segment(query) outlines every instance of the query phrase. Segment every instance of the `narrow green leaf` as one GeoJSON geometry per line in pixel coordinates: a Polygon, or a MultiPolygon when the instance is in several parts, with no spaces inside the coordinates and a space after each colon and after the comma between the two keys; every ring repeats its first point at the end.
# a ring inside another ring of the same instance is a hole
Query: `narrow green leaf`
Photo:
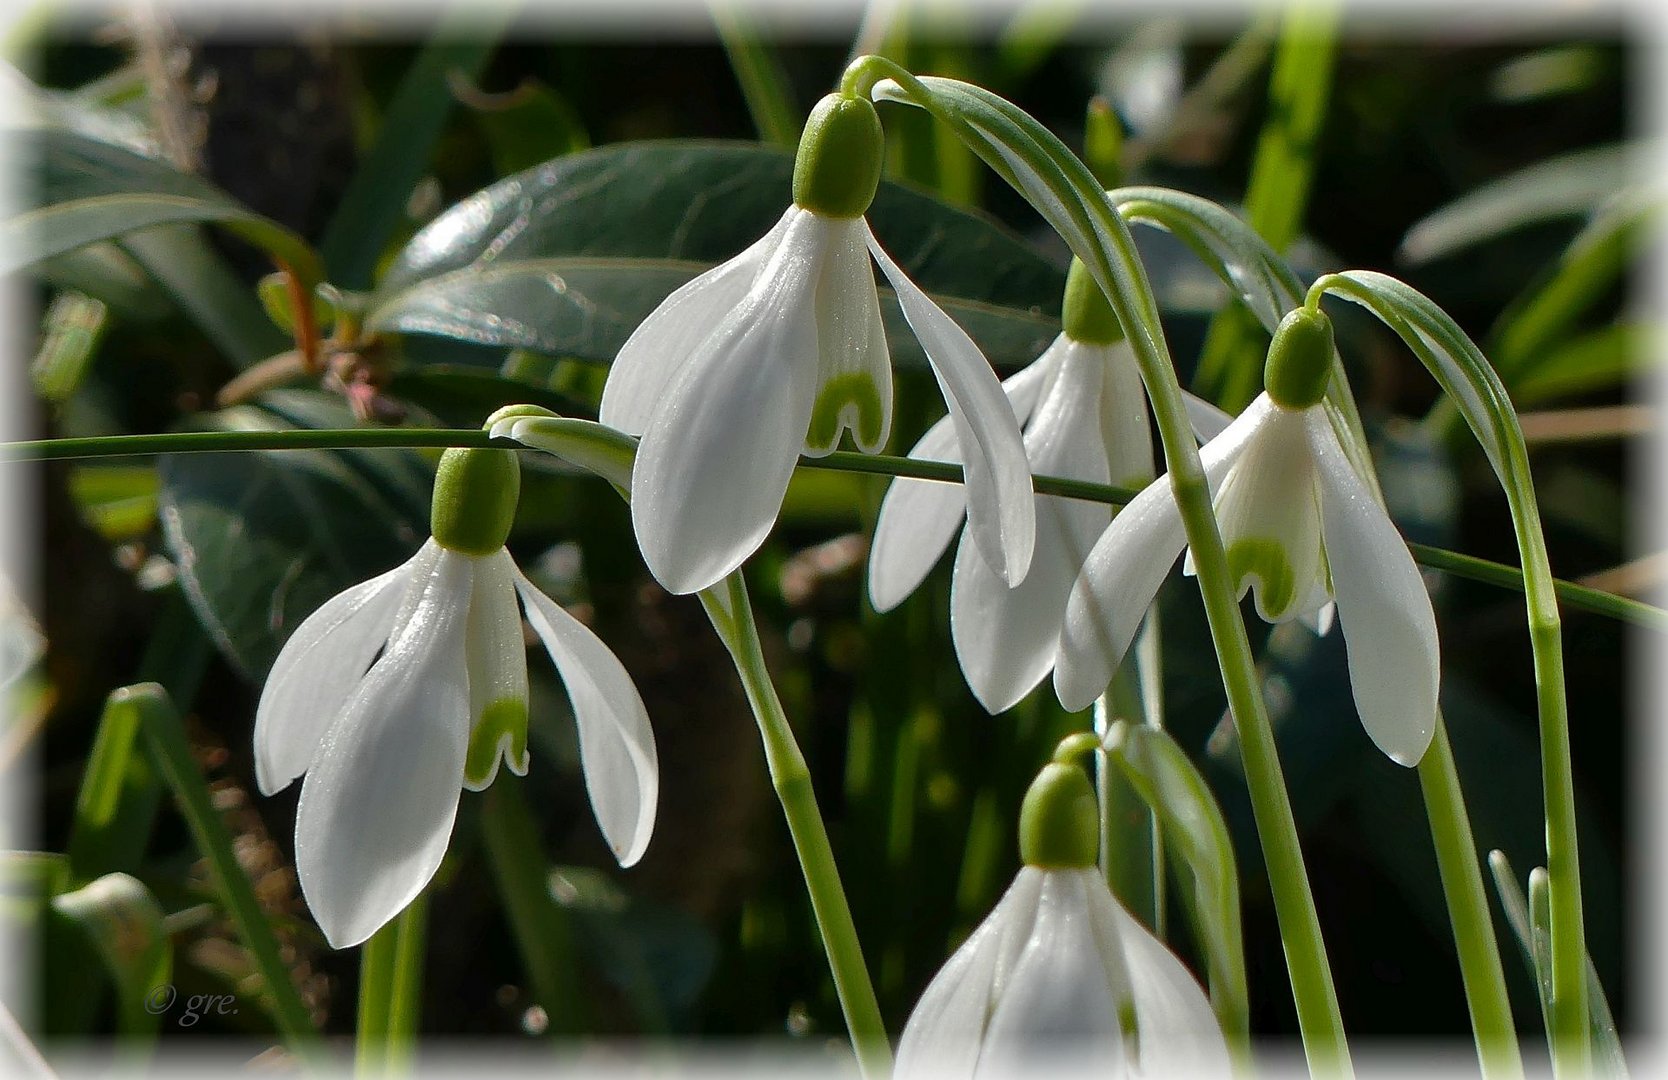
{"type": "Polygon", "coordinates": [[[524,968],[532,985],[534,1001],[544,1008],[552,1034],[570,1034],[585,1030],[587,1004],[580,987],[573,931],[568,911],[554,902],[548,888],[549,863],[540,845],[537,827],[526,803],[521,779],[501,775],[485,795],[486,804],[480,818],[485,849],[524,968]]]}
{"type": "Polygon", "coordinates": [[[760,139],[792,151],[796,147],[804,121],[804,114],[795,105],[791,85],[778,58],[755,29],[746,13],[728,1],[710,5],[711,15],[760,139]]]}
{"type": "Polygon", "coordinates": [[[1589,149],[1547,160],[1478,187],[1417,222],[1404,237],[1398,255],[1411,266],[1428,262],[1537,221],[1591,212],[1638,183],[1634,147],[1619,145],[1589,149]]]}
{"type": "Polygon", "coordinates": [[[271,926],[261,908],[253,886],[237,858],[231,838],[214,805],[211,793],[193,758],[183,722],[167,692],[157,684],[147,683],[118,689],[110,696],[110,708],[131,710],[137,717],[156,767],[172,793],[200,854],[206,859],[215,892],[262,977],[262,1000],[288,1044],[299,1053],[310,1054],[316,1029],[285,964],[271,926]]]}
{"type": "Polygon", "coordinates": [[[195,222],[216,223],[289,264],[310,286],[319,279],[319,265],[310,247],[292,231],[256,213],[208,183],[133,150],[63,130],[13,131],[5,134],[8,151],[22,174],[32,178],[34,198],[21,212],[0,223],[0,273],[6,273],[76,249],[154,225],[195,222]]]}
{"type": "MultiPolygon", "coordinates": [[[[1545,1027],[1550,1030],[1551,985],[1547,901],[1547,881],[1545,869],[1536,866],[1529,877],[1530,894],[1526,897],[1504,852],[1494,849],[1489,853],[1488,863],[1502,909],[1519,945],[1532,981],[1535,985],[1545,1027]]],[[[1598,1075],[1625,1078],[1628,1072],[1617,1028],[1596,970],[1589,955],[1587,962],[1587,982],[1592,1034],[1598,1075]]]]}
{"type": "MultiPolygon", "coordinates": [[[[1331,85],[1340,4],[1292,5],[1283,18],[1272,71],[1267,118],[1263,124],[1247,188],[1245,203],[1247,221],[1277,252],[1287,250],[1300,233],[1314,169],[1315,149],[1326,113],[1331,85]]],[[[1202,391],[1232,413],[1241,410],[1255,395],[1261,383],[1260,374],[1235,361],[1246,351],[1262,352],[1260,338],[1239,309],[1227,307],[1213,321],[1200,357],[1196,380],[1202,391]]]]}
{"type": "Polygon", "coordinates": [[[1604,327],[1573,338],[1545,351],[1513,384],[1513,396],[1518,405],[1526,407],[1555,398],[1587,393],[1613,387],[1650,368],[1661,366],[1661,356],[1654,347],[1657,331],[1655,327],[1634,323],[1622,323],[1604,327]]]}
{"type": "Polygon", "coordinates": [[[175,304],[234,366],[241,370],[286,349],[291,342],[268,320],[254,292],[238,278],[222,256],[208,245],[200,231],[187,225],[167,225],[129,232],[117,241],[121,249],[139,263],[175,304]]]}
{"type": "Polygon", "coordinates": [[[137,872],[146,848],[159,795],[159,785],[141,746],[140,713],[129,704],[111,700],[104,708],[84,770],[72,820],[68,854],[74,879],[84,882],[118,871],[137,872]]]}
{"type": "Polygon", "coordinates": [[[1175,741],[1161,729],[1119,722],[1113,725],[1106,738],[1107,757],[1121,768],[1134,789],[1161,819],[1167,848],[1179,873],[1192,887],[1180,891],[1198,940],[1203,944],[1213,1007],[1226,1033],[1241,1045],[1249,1032],[1249,1008],[1237,868],[1227,824],[1202,775],[1175,741]]]}
{"type": "Polygon", "coordinates": [[[157,1030],[164,1008],[155,1007],[161,1003],[172,1004],[171,976],[173,955],[161,907],[142,883],[126,873],[110,873],[74,890],[53,897],[52,908],[80,928],[95,948],[117,990],[117,1030],[124,1038],[124,1050],[146,1046],[157,1030]]]}
{"type": "Polygon", "coordinates": [[[381,119],[377,140],[356,171],[321,239],[319,248],[334,283],[353,290],[370,286],[375,265],[399,225],[410,193],[429,166],[437,139],[454,105],[452,79],[473,80],[481,71],[514,10],[511,4],[460,4],[444,15],[430,40],[407,71],[381,119]]]}

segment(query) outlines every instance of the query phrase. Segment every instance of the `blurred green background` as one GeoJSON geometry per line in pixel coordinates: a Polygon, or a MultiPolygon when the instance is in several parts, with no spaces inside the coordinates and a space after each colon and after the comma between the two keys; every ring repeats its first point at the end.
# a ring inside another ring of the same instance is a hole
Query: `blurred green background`
{"type": "MultiPolygon", "coordinates": [[[[614,868],[586,806],[564,700],[546,664],[534,659],[533,772],[463,798],[454,847],[432,893],[422,1031],[523,1040],[561,1032],[787,1037],[840,1052],[844,1027],[740,686],[694,601],[661,593],[636,556],[625,506],[600,482],[540,466],[530,472],[511,550],[563,602],[577,603],[639,681],[661,744],[663,803],[649,855],[629,873],[614,868]],[[502,867],[480,825],[496,799],[525,810],[559,948],[532,958],[503,903],[502,867]]],[[[83,133],[151,139],[148,150],[321,245],[334,283],[368,290],[410,236],[457,200],[538,162],[637,139],[762,139],[737,70],[775,87],[790,132],[839,76],[858,28],[856,10],[815,24],[730,13],[727,40],[694,8],[672,29],[474,16],[439,46],[416,14],[388,26],[369,16],[287,30],[202,16],[165,25],[36,19],[16,61],[83,133]]],[[[1299,157],[1313,177],[1292,258],[1299,269],[1382,268],[1429,294],[1499,361],[1504,340],[1519,407],[1553,419],[1527,423],[1554,572],[1574,580],[1630,563],[1630,436],[1655,422],[1632,383],[1646,359],[1628,300],[1638,229],[1601,231],[1633,181],[1617,150],[1634,137],[1639,47],[1619,18],[1563,24],[1547,9],[1522,28],[1420,29],[1388,19],[1344,19],[1325,122],[1299,157]],[[1513,321],[1598,230],[1616,248],[1549,333],[1512,340],[1513,321]]],[[[267,800],[254,792],[250,733],[259,677],[292,622],[341,585],[402,560],[425,531],[427,454],[366,451],[48,465],[39,494],[46,661],[28,683],[20,729],[40,771],[40,848],[75,856],[76,806],[105,694],[144,677],[166,684],[187,713],[193,747],[314,1017],[329,1034],[353,1031],[356,953],[331,953],[305,916],[290,868],[295,789],[267,800]],[[221,564],[181,572],[182,551],[221,564]]],[[[1061,734],[1087,726],[1040,691],[1006,715],[987,717],[962,684],[947,635],[948,567],[889,616],[867,609],[862,560],[883,480],[810,472],[795,481],[779,530],[748,571],[783,697],[805,747],[885,1015],[895,1031],[938,964],[985,913],[1018,865],[1013,823],[1027,781],[1061,734]]],[[[1469,1038],[1466,1011],[1415,777],[1377,754],[1354,719],[1340,640],[1252,621],[1346,1024],[1353,1035],[1469,1038]]],[[[170,226],[31,270],[43,320],[34,365],[40,436],[159,431],[217,424],[350,425],[349,395],[312,377],[209,415],[230,379],[287,344],[252,299],[266,257],[222,232],[170,226]]],[[[1014,100],[1081,152],[1089,99],[1108,101],[1122,120],[1124,182],[1175,186],[1234,206],[1243,196],[1268,108],[1274,17],[1101,17],[1070,7],[962,14],[906,10],[874,40],[915,71],[965,77],[1014,100]]],[[[1506,850],[1520,874],[1543,859],[1533,678],[1519,594],[1433,574],[1444,653],[1444,705],[1479,845],[1506,850]]],[[[1397,340],[1353,311],[1337,311],[1339,334],[1394,514],[1410,538],[1516,564],[1506,504],[1475,445],[1434,406],[1437,389],[1397,340]]],[[[1590,950],[1624,1034],[1632,1025],[1630,656],[1645,642],[1611,619],[1571,611],[1565,632],[1590,950]]],[[[386,333],[349,349],[375,418],[473,426],[499,403],[528,398],[592,416],[606,357],[472,344],[465,334],[386,333]]],[[[1207,773],[1236,833],[1256,1033],[1296,1032],[1281,950],[1197,591],[1179,576],[1162,591],[1167,726],[1207,773]]],[[[74,873],[131,872],[160,903],[180,991],[236,989],[251,965],[210,891],[191,839],[154,777],[139,776],[121,844],[82,857],[74,873]]],[[[1066,249],[1017,196],[921,114],[885,107],[890,178],[998,222],[1026,257],[959,270],[992,285],[1046,342],[1066,249]]],[[[45,935],[42,1026],[57,1037],[106,1036],[120,1025],[115,996],[73,932],[45,935]]],[[[1181,246],[1140,229],[1185,385],[1225,294],[1181,246]]],[[[780,176],[735,195],[628,163],[612,182],[710,208],[707,263],[741,249],[763,210],[787,198],[780,176]]],[[[892,452],[903,452],[943,407],[919,363],[901,372],[892,452]]],[[[189,1026],[161,1024],[163,1042],[273,1030],[259,1008],[189,1026]]],[[[1541,1020],[1520,955],[1499,926],[1519,1025],[1535,1032],[1541,1020]]],[[[1635,594],[1655,581],[1637,567],[1598,583],[1635,594]]],[[[611,222],[629,201],[615,193],[586,204],[611,222]]],[[[1254,364],[1266,339],[1248,332],[1239,349],[1254,364]]],[[[1171,943],[1193,955],[1178,912],[1171,943]]],[[[667,238],[630,236],[646,256],[667,238]]]]}

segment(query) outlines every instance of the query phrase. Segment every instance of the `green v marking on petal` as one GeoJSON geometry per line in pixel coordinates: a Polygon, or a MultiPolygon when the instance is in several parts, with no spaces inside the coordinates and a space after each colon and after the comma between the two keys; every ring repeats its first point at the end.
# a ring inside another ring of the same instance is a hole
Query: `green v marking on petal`
{"type": "Polygon", "coordinates": [[[859,445],[876,446],[883,438],[884,407],[877,387],[872,377],[866,371],[851,371],[835,375],[822,385],[814,406],[806,437],[807,445],[817,449],[832,448],[838,438],[843,421],[842,417],[848,405],[854,407],[856,414],[854,433],[859,445]]]}
{"type": "Polygon", "coordinates": [[[1228,547],[1226,554],[1231,576],[1237,588],[1243,588],[1248,577],[1256,577],[1258,584],[1258,596],[1262,609],[1270,619],[1279,619],[1289,610],[1295,598],[1294,572],[1282,546],[1278,541],[1264,538],[1240,538],[1228,547]]]}
{"type": "Polygon", "coordinates": [[[525,703],[515,699],[500,699],[487,705],[471,732],[465,767],[465,781],[468,786],[477,790],[489,783],[495,775],[501,750],[513,771],[524,774],[528,762],[527,741],[528,712],[525,703]]]}

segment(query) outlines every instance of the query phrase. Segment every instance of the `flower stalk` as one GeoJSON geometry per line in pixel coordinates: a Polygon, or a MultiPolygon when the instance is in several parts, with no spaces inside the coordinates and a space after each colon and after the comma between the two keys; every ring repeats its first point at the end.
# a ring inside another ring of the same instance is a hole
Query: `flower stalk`
{"type": "Polygon", "coordinates": [[[1155,300],[1128,228],[1086,166],[1034,120],[1004,100],[968,85],[940,79],[924,80],[882,57],[862,57],[847,68],[842,89],[891,98],[893,84],[900,99],[923,107],[951,127],[1058,230],[1104,291],[1133,347],[1153,409],[1175,495],[1194,562],[1232,716],[1238,727],[1248,789],[1273,893],[1306,1053],[1312,1071],[1329,1075],[1350,1073],[1350,1055],[1290,804],[1206,478],[1164,337],[1155,300]]]}
{"type": "Polygon", "coordinates": [[[816,800],[809,770],[768,672],[745,584],[739,570],[718,585],[699,594],[712,624],[731,655],[757,721],[773,786],[786,818],[833,975],[836,990],[863,1076],[871,1079],[888,1076],[891,1066],[891,1049],[831,847],[816,800]]]}

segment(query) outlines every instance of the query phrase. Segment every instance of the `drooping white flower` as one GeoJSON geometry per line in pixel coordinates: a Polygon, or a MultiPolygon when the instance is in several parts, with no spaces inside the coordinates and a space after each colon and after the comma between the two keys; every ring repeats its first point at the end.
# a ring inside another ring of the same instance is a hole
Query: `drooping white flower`
{"type": "MultiPolygon", "coordinates": [[[[1115,315],[1080,262],[1074,259],[1068,280],[1062,332],[1038,359],[1002,383],[1022,432],[1030,470],[1034,474],[1130,487],[1143,485],[1153,478],[1154,464],[1146,400],[1132,349],[1117,328],[1115,315]]],[[[1031,570],[1022,584],[1010,588],[994,574],[964,531],[957,550],[951,585],[951,633],[958,660],[973,694],[990,713],[1012,708],[1046,676],[1053,665],[1068,593],[1086,556],[1111,520],[1111,508],[1099,502],[1036,494],[1037,537],[1031,570]]],[[[869,561],[869,594],[876,611],[891,611],[920,585],[967,519],[961,486],[901,477],[892,482],[881,504],[869,561]]],[[[908,454],[918,460],[957,462],[954,430],[948,416],[932,426],[908,454]]],[[[1218,429],[1209,404],[1189,399],[1199,424],[1212,434],[1218,429]]]]}
{"type": "MultiPolygon", "coordinates": [[[[1431,601],[1403,538],[1356,472],[1320,403],[1325,367],[1315,360],[1305,370],[1322,372],[1295,391],[1275,377],[1278,362],[1293,356],[1331,357],[1331,332],[1322,315],[1300,311],[1288,316],[1271,349],[1269,388],[1201,452],[1232,576],[1242,596],[1250,588],[1259,615],[1270,622],[1302,617],[1322,633],[1329,627],[1331,604],[1345,634],[1354,700],[1366,731],[1384,753],[1410,767],[1420,760],[1434,732],[1439,678],[1438,640],[1431,601]],[[1296,341],[1317,341],[1312,347],[1286,348],[1296,341]]],[[[1169,480],[1161,476],[1116,516],[1087,558],[1068,600],[1054,676],[1056,692],[1066,708],[1084,708],[1104,690],[1169,569],[1186,542],[1183,525],[1169,480]]]]}
{"type": "Polygon", "coordinates": [[[631,485],[635,534],[651,572],[670,591],[689,594],[711,585],[739,566],[770,533],[799,454],[823,455],[834,450],[847,429],[862,452],[879,452],[889,435],[893,399],[890,363],[870,257],[891,282],[906,320],[920,340],[950,408],[955,437],[968,472],[969,521],[978,549],[1002,580],[1018,584],[1030,565],[1035,525],[1029,477],[1019,431],[994,373],[971,338],[884,253],[862,216],[879,181],[880,125],[868,101],[830,97],[818,106],[807,125],[795,174],[795,201],[772,230],[752,247],[673,292],[631,335],[610,369],[599,410],[602,423],[641,437],[631,485]]]}
{"type": "Polygon", "coordinates": [[[1183,963],[1116,901],[1094,862],[1096,814],[1092,791],[1080,768],[1056,763],[1047,767],[1027,797],[1021,829],[1025,865],[998,904],[932,980],[914,1008],[899,1042],[894,1076],[899,1080],[1049,1075],[1124,1077],[1224,1077],[1230,1072],[1227,1045],[1205,993],[1183,963]],[[1054,813],[1031,814],[1040,792],[1055,802],[1054,813]],[[1039,823],[1055,832],[1038,844],[1035,835],[1039,823]],[[1082,811],[1075,815],[1060,806],[1064,799],[1078,802],[1082,811]]]}
{"type": "MultiPolygon", "coordinates": [[[[495,779],[500,760],[519,776],[527,772],[528,680],[520,607],[555,663],[573,707],[586,786],[600,827],[622,867],[640,859],[653,828],[658,792],[658,764],[653,736],[640,695],[619,660],[593,633],[523,576],[502,544],[509,527],[503,501],[457,494],[461,479],[486,487],[481,475],[448,478],[449,462],[516,463],[509,451],[449,451],[436,484],[435,533],[406,564],[336,595],[303,621],[285,644],[267,677],[256,713],[254,744],[257,782],[263,794],[274,794],[304,774],[296,822],[296,866],[303,893],[326,938],[338,949],[362,942],[409,904],[433,876],[446,852],[462,788],[481,791],[495,779]]],[[[507,512],[513,516],[515,484],[511,480],[507,512]]]]}

